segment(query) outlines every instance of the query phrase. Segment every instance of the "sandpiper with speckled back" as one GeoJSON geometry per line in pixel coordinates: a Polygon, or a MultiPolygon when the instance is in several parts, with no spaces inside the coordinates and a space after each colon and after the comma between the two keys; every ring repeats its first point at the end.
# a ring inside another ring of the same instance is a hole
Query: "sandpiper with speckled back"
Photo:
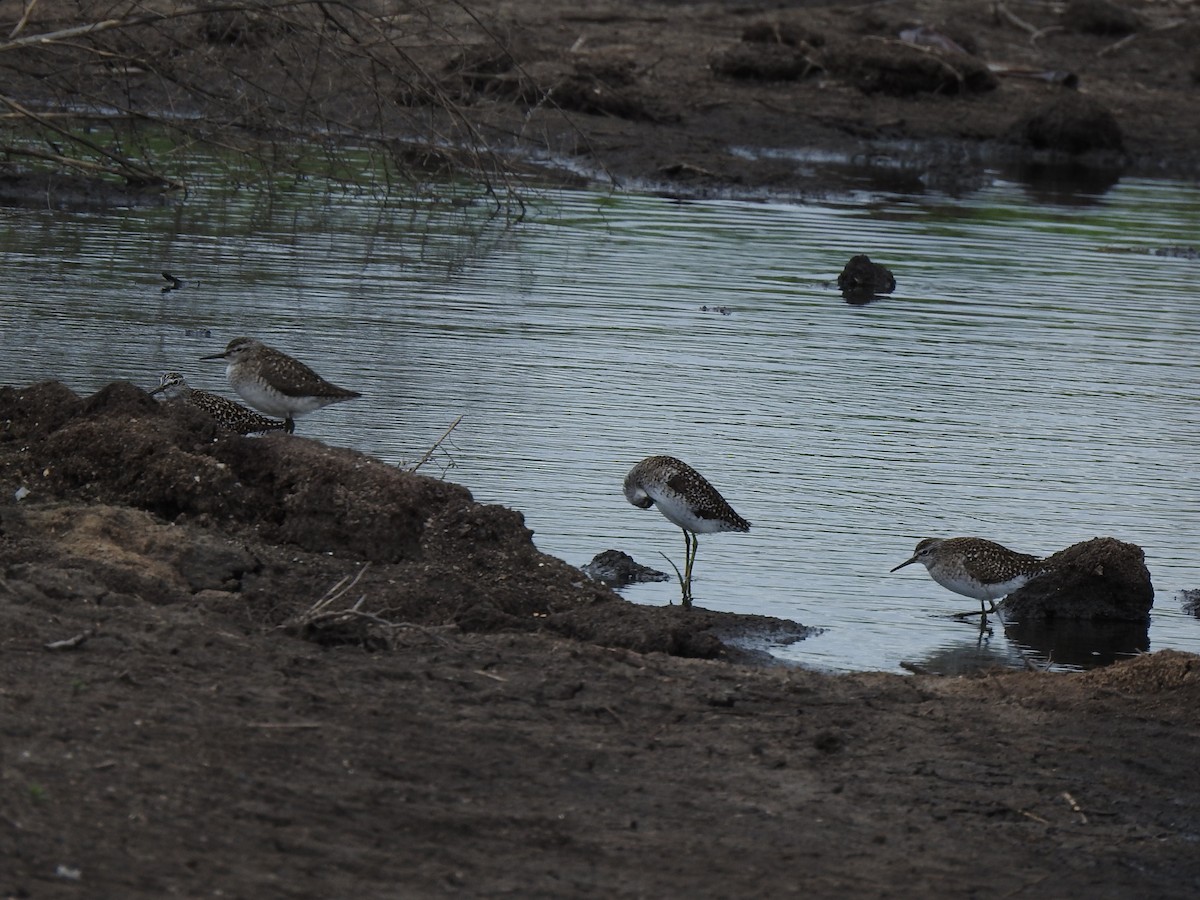
{"type": "Polygon", "coordinates": [[[287,428],[285,422],[263,416],[227,398],[205,391],[192,388],[178,372],[166,372],[160,377],[160,386],[150,391],[151,395],[163,394],[169,401],[177,399],[210,415],[222,429],[243,435],[287,428]]]}
{"type": "Polygon", "coordinates": [[[1045,571],[1044,561],[1035,556],[1014,551],[992,541],[976,537],[955,537],[946,539],[928,538],[919,541],[912,557],[894,568],[892,572],[916,562],[922,563],[937,583],[956,593],[980,600],[982,617],[997,610],[995,601],[1018,589],[1045,571]],[[990,609],[985,606],[985,601],[990,604],[990,609]]]}
{"type": "Polygon", "coordinates": [[[693,468],[674,457],[661,455],[646,458],[634,466],[625,478],[623,488],[626,499],[636,507],[646,509],[655,505],[665,518],[682,529],[685,539],[685,566],[682,575],[678,571],[682,592],[682,605],[689,608],[692,602],[691,577],[698,545],[698,534],[729,531],[748,532],[751,524],[741,517],[712,485],[693,468]]]}
{"type": "Polygon", "coordinates": [[[206,356],[201,359],[227,359],[226,373],[232,387],[249,405],[267,415],[284,418],[287,433],[294,432],[294,417],[306,414],[330,404],[360,397],[361,393],[332,385],[300,361],[253,338],[241,337],[231,340],[223,352],[206,356]]]}

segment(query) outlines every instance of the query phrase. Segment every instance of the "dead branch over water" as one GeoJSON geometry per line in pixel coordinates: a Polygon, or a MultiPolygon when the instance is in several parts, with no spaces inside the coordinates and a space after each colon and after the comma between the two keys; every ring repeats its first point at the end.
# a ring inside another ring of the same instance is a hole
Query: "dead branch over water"
{"type": "Polygon", "coordinates": [[[434,174],[468,174],[498,195],[512,193],[507,165],[494,150],[499,135],[482,133],[463,107],[474,102],[469,61],[506,55],[504,41],[461,3],[396,0],[275,0],[214,5],[46,0],[0,1],[0,71],[0,153],[0,167],[12,168],[17,158],[89,173],[108,173],[135,184],[178,188],[182,157],[194,148],[219,152],[268,174],[306,173],[338,176],[346,146],[368,153],[371,169],[401,183],[434,174]]]}

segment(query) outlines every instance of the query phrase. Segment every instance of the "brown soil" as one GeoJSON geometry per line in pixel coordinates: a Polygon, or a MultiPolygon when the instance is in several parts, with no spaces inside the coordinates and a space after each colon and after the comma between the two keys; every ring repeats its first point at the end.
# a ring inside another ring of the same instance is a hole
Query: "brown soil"
{"type": "MultiPolygon", "coordinates": [[[[772,666],[737,647],[741,638],[795,638],[796,624],[632,604],[535,548],[517,512],[475,504],[465,489],[295,436],[224,436],[197,410],[160,406],[137,388],[118,384],[83,400],[54,383],[0,392],[0,897],[760,897],[1194,897],[1200,888],[1200,792],[1194,774],[1200,721],[1200,657],[1164,651],[1082,675],[1002,671],[963,679],[877,674],[838,676],[772,666]]],[[[1137,5],[1143,28],[1124,44],[1109,13],[1038,4],[918,3],[839,4],[784,10],[735,4],[498,2],[476,5],[519,62],[464,65],[460,48],[427,47],[431,62],[441,56],[478,126],[580,154],[581,163],[677,193],[840,190],[839,170],[737,156],[730,145],[855,154],[882,141],[915,141],[911,169],[876,169],[875,187],[970,186],[989,146],[1024,166],[1056,146],[1081,165],[1180,174],[1197,162],[1197,14],[1192,3],[1137,5]],[[934,25],[980,59],[1075,74],[1079,87],[1000,76],[954,54],[933,62],[891,42],[903,26],[934,25]],[[553,84],[570,121],[544,103],[529,109],[530,85],[553,84]],[[999,8],[1045,29],[1035,41],[999,8]]]]}
{"type": "Polygon", "coordinates": [[[0,705],[1,711],[0,895],[7,897],[529,897],[976,896],[1192,897],[1200,886],[1200,808],[1193,751],[1200,722],[1200,657],[1166,651],[1082,675],[1002,671],[965,679],[875,674],[839,676],[759,664],[730,647],[728,635],[793,635],[791,623],[631,604],[535,547],[517,512],[475,504],[465,489],[289,434],[250,438],[223,434],[198,410],[155,401],[126,383],[81,400],[57,383],[0,391],[0,705]]]}
{"type": "Polygon", "coordinates": [[[969,190],[980,185],[984,165],[1000,167],[1010,176],[1037,182],[1075,177],[1088,184],[1109,184],[1120,173],[1194,175],[1200,170],[1199,13],[1194,3],[1136,3],[1127,8],[1099,0],[1076,0],[1069,4],[927,0],[782,4],[504,2],[483,4],[512,55],[484,74],[467,64],[471,116],[570,156],[587,171],[607,170],[617,183],[676,194],[825,194],[860,188],[969,190]],[[924,26],[921,48],[899,41],[900,34],[924,26]]]}
{"type": "MultiPolygon", "coordinates": [[[[1162,2],[915,0],[773,4],[542,0],[483,0],[465,5],[437,0],[395,12],[356,2],[288,3],[148,15],[145,3],[0,0],[0,24],[28,17],[5,56],[5,94],[48,114],[31,118],[45,140],[0,162],[0,200],[32,193],[45,205],[45,178],[28,179],[29,155],[45,160],[71,149],[51,112],[88,106],[134,111],[130,117],[100,118],[89,154],[108,139],[126,159],[131,189],[144,184],[142,160],[158,153],[136,137],[137,123],[172,112],[161,124],[184,145],[212,139],[220,148],[255,147],[252,136],[285,139],[259,154],[265,167],[285,169],[297,136],[310,135],[321,148],[331,133],[356,135],[359,145],[404,148],[396,157],[424,170],[482,158],[461,148],[498,150],[505,166],[538,159],[536,167],[673,195],[821,195],[861,189],[968,191],[986,182],[985,168],[1059,191],[1066,181],[1103,189],[1123,174],[1193,177],[1200,173],[1200,12],[1192,0],[1162,2]],[[52,42],[32,38],[108,19],[122,26],[52,42]]],[[[51,185],[64,204],[95,202],[93,183],[76,176],[51,185]]]]}

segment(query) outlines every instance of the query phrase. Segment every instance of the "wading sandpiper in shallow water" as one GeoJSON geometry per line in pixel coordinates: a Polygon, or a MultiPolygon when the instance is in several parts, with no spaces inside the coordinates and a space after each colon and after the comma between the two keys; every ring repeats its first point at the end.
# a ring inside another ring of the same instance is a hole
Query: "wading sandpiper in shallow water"
{"type": "Polygon", "coordinates": [[[1035,556],[1014,551],[992,541],[975,537],[957,537],[945,539],[927,538],[919,542],[912,557],[894,568],[892,572],[916,562],[923,564],[933,579],[945,588],[962,595],[980,600],[982,617],[986,619],[987,612],[997,612],[995,601],[1018,589],[1045,571],[1043,561],[1035,556]],[[990,610],[983,604],[990,603],[990,610]]]}
{"type": "Polygon", "coordinates": [[[693,468],[673,457],[660,455],[646,458],[633,467],[624,480],[624,493],[627,500],[636,507],[647,509],[654,505],[670,521],[682,529],[685,539],[685,568],[679,576],[682,592],[682,605],[689,608],[692,602],[691,577],[698,545],[698,534],[729,531],[748,532],[751,524],[737,514],[717,490],[693,468]]]}
{"type": "Polygon", "coordinates": [[[168,372],[161,375],[160,386],[150,391],[151,395],[162,394],[169,400],[178,399],[209,414],[221,428],[242,435],[286,428],[286,422],[265,417],[227,398],[201,390],[193,389],[179,373],[168,372]]]}
{"type": "Polygon", "coordinates": [[[285,420],[285,431],[294,432],[294,417],[308,413],[333,403],[360,397],[361,393],[335,386],[319,376],[309,367],[290,356],[251,338],[239,337],[231,341],[224,352],[207,356],[200,359],[227,359],[226,373],[231,386],[249,405],[267,415],[280,417],[285,420]]]}

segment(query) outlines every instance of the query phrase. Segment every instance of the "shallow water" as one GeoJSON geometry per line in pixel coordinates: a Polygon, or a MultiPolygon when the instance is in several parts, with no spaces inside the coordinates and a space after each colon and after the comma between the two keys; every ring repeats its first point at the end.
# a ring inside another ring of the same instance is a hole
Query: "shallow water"
{"type": "MultiPolygon", "coordinates": [[[[478,499],[522,510],[540,548],[577,565],[612,547],[666,571],[682,554],[682,536],[663,517],[626,504],[620,482],[631,464],[651,453],[677,454],[703,472],[753,526],[751,533],[701,536],[694,586],[698,605],[795,619],[826,630],[777,654],[823,668],[899,670],[903,662],[947,670],[984,661],[1046,660],[1048,645],[1037,634],[1020,641],[945,616],[975,604],[935,585],[918,565],[889,574],[921,537],[975,534],[1041,555],[1094,536],[1109,535],[1143,546],[1157,593],[1148,647],[1200,650],[1200,621],[1182,612],[1179,591],[1200,588],[1200,477],[1197,473],[1200,313],[1195,287],[1200,261],[1131,252],[1197,242],[1200,190],[1183,184],[1132,181],[1054,206],[1001,179],[967,198],[874,194],[803,205],[556,193],[537,198],[533,215],[519,225],[485,217],[478,208],[448,211],[351,195],[291,197],[271,204],[242,195],[203,197],[181,208],[76,214],[0,211],[6,288],[0,312],[0,383],[22,385],[54,376],[82,394],[122,377],[151,388],[165,369],[179,369],[197,387],[227,393],[221,363],[198,361],[241,333],[256,336],[305,360],[327,378],[366,395],[299,420],[299,433],[408,465],[419,459],[459,414],[464,420],[421,471],[464,483],[478,499]],[[832,282],[850,256],[862,252],[891,267],[899,283],[894,295],[863,307],[843,303],[832,282]],[[185,279],[185,288],[163,294],[162,269],[185,279]]],[[[1059,668],[1101,661],[1145,646],[1136,637],[1087,635],[1082,648],[1057,644],[1050,653],[1059,668]]],[[[678,600],[678,585],[668,582],[627,588],[629,599],[656,605],[678,600]]]]}

